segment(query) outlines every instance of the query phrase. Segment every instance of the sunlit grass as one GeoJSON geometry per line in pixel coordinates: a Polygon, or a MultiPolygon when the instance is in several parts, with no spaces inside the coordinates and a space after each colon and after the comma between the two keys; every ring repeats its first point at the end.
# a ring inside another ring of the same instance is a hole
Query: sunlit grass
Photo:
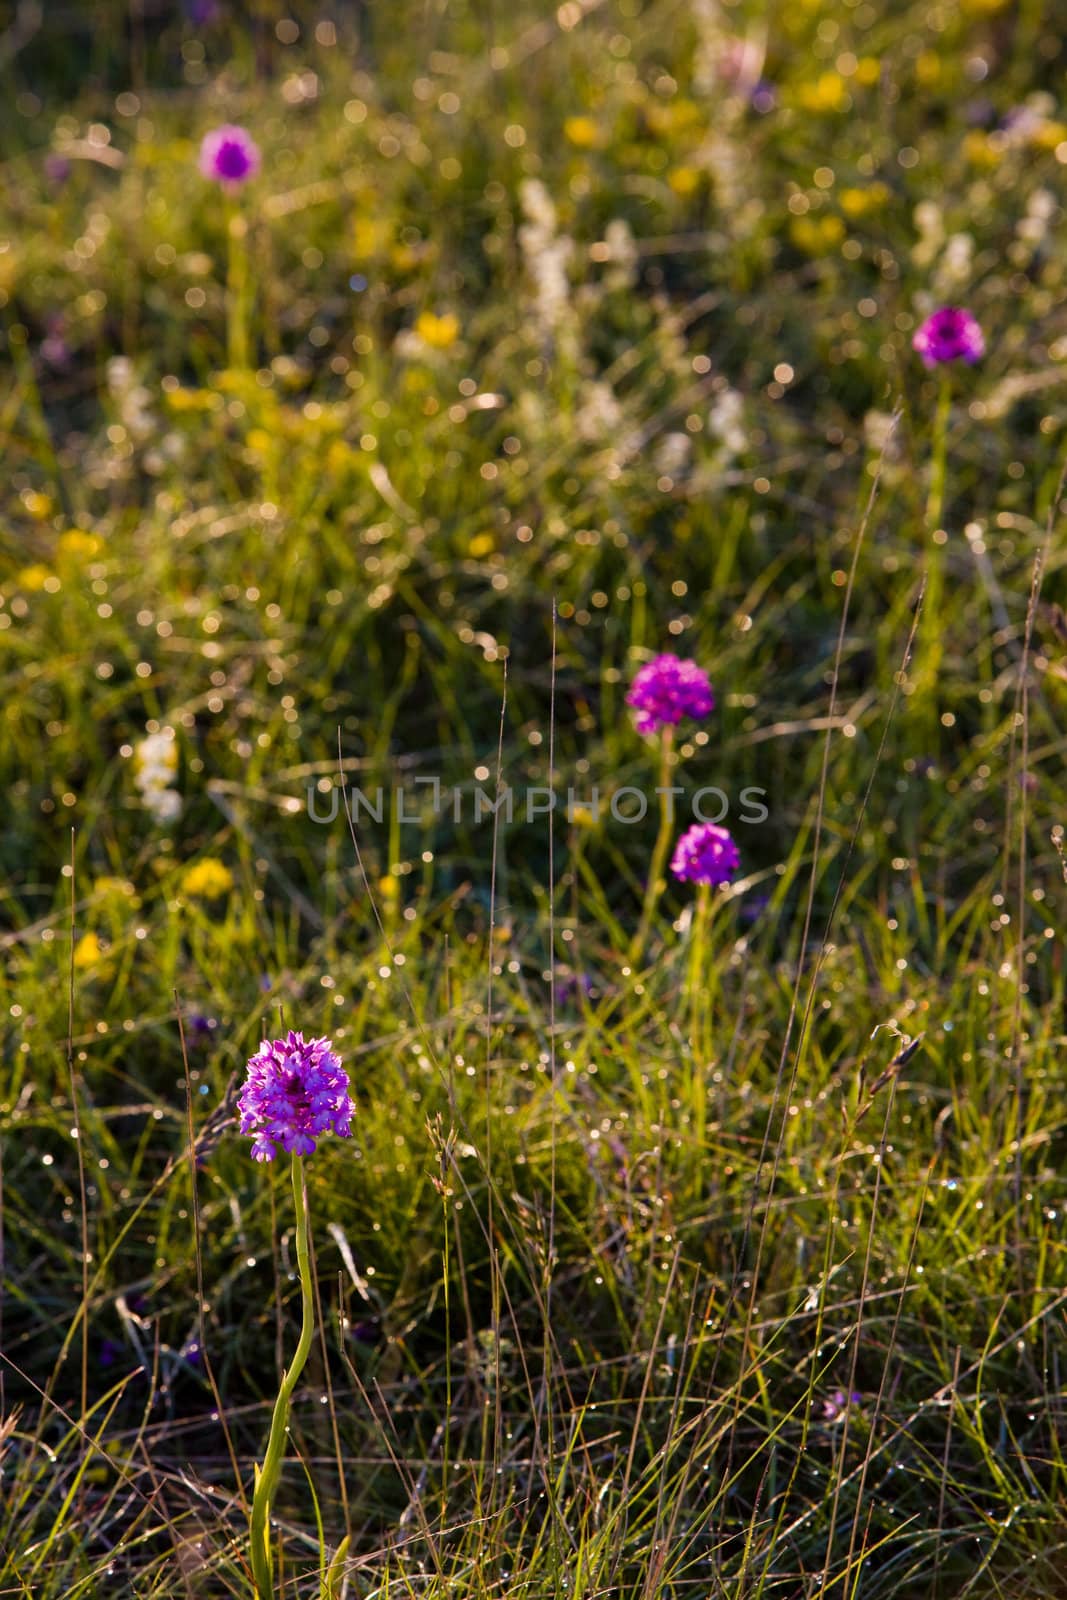
{"type": "Polygon", "coordinates": [[[365,7],[331,21],[295,3],[250,23],[220,6],[176,8],[137,36],[123,6],[93,29],[48,19],[4,59],[8,130],[0,204],[0,423],[8,490],[0,540],[4,782],[0,1405],[0,1592],[32,1597],[249,1595],[247,1501],[300,1310],[292,1219],[230,1122],[235,1077],[261,1040],[291,1026],[334,1040],[359,1106],[350,1148],[325,1145],[308,1166],[320,1330],[300,1382],[276,1505],[286,1594],[319,1595],[318,1511],[329,1551],[350,1535],[345,1593],[379,1597],[1041,1597],[1062,1593],[1064,1465],[1062,798],[1065,706],[1062,524],[1064,52],[1051,6],[619,5],[365,7]],[[715,684],[716,710],[676,739],[679,831],[699,790],[722,789],[742,869],[709,918],[673,879],[636,941],[659,811],[660,751],[636,733],[624,696],[638,666],[663,650],[697,660],[715,684]],[[943,388],[911,349],[918,323],[941,303],[968,307],[987,351],[943,388]],[[225,121],[252,131],[263,170],[235,194],[199,176],[200,138],[225,121]],[[622,789],[648,794],[647,816],[628,823],[622,789]]]}

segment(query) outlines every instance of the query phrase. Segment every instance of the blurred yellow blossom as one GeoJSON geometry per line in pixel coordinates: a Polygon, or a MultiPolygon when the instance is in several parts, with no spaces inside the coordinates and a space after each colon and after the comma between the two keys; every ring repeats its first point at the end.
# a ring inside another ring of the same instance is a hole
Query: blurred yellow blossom
{"type": "Polygon", "coordinates": [[[797,102],[802,109],[813,112],[837,112],[846,109],[849,102],[844,79],[835,71],[825,71],[813,82],[801,85],[797,91],[797,102]]]}
{"type": "Polygon", "coordinates": [[[490,532],[483,532],[472,537],[469,542],[468,549],[470,555],[475,558],[480,558],[489,554],[495,549],[496,541],[494,535],[490,532]]]}
{"type": "Polygon", "coordinates": [[[50,496],[44,493],[36,491],[27,491],[22,498],[24,507],[29,515],[37,520],[44,520],[53,512],[53,502],[50,496]]]}
{"type": "Polygon", "coordinates": [[[51,569],[42,564],[38,563],[24,568],[17,572],[15,576],[15,583],[21,588],[31,592],[37,592],[43,589],[48,581],[52,576],[51,569]]]}
{"type": "Polygon", "coordinates": [[[890,190],[884,182],[877,181],[865,187],[851,187],[842,190],[839,199],[841,209],[847,217],[854,220],[869,215],[885,206],[890,197],[890,190]]]}
{"type": "Polygon", "coordinates": [[[431,348],[442,350],[450,348],[457,340],[460,330],[459,320],[453,313],[447,313],[440,316],[425,310],[417,318],[415,324],[415,332],[422,341],[431,348]]]}
{"type": "Polygon", "coordinates": [[[934,50],[924,50],[915,59],[915,73],[917,81],[921,86],[928,87],[932,86],[938,82],[942,74],[942,62],[940,57],[934,50]]]}
{"type": "Polygon", "coordinates": [[[595,830],[598,825],[598,817],[590,807],[578,804],[572,807],[569,813],[569,819],[575,827],[585,830],[595,830]]]}
{"type": "Polygon", "coordinates": [[[858,84],[865,87],[872,87],[879,82],[881,75],[881,64],[877,57],[866,56],[859,59],[853,75],[858,84]]]}
{"type": "Polygon", "coordinates": [[[845,235],[845,226],[840,218],[832,214],[819,217],[803,216],[794,218],[790,225],[790,235],[795,245],[810,255],[816,256],[828,253],[841,243],[845,235]]]}
{"type": "Polygon", "coordinates": [[[251,428],[246,436],[246,446],[256,454],[263,455],[269,453],[272,445],[272,436],[265,428],[251,428]]]}
{"type": "Polygon", "coordinates": [[[205,857],[185,870],[181,880],[182,891],[190,896],[208,899],[216,899],[233,888],[234,881],[232,873],[222,862],[215,858],[205,857]]]}
{"type": "Polygon", "coordinates": [[[355,252],[358,258],[364,258],[381,254],[389,247],[393,237],[393,224],[383,217],[363,215],[355,219],[353,231],[355,252]]]}
{"type": "Polygon", "coordinates": [[[102,541],[95,535],[80,529],[71,529],[61,534],[57,542],[57,554],[62,557],[70,557],[76,560],[89,560],[102,549],[102,541]]]}
{"type": "Polygon", "coordinates": [[[595,148],[599,142],[599,126],[593,118],[583,115],[574,115],[566,118],[563,125],[564,135],[570,143],[581,149],[595,148]]]}
{"type": "Polygon", "coordinates": [[[106,956],[106,950],[95,933],[90,932],[82,936],[73,947],[73,963],[75,970],[82,972],[102,966],[106,956]]]}
{"type": "Polygon", "coordinates": [[[1003,150],[1000,144],[991,139],[987,133],[981,130],[971,130],[963,139],[962,148],[965,159],[974,166],[990,168],[997,166],[1002,158],[1003,150]]]}
{"type": "Polygon", "coordinates": [[[1036,148],[1044,151],[1053,152],[1067,140],[1067,124],[1058,121],[1050,120],[1040,124],[1031,135],[1030,142],[1036,148]]]}
{"type": "Polygon", "coordinates": [[[136,898],[134,885],[130,882],[116,876],[103,875],[93,882],[93,897],[104,901],[120,899],[132,900],[136,898]]]}
{"type": "Polygon", "coordinates": [[[671,189],[681,197],[686,197],[694,193],[699,187],[702,175],[699,169],[689,166],[680,166],[673,169],[667,176],[667,181],[671,189]]]}
{"type": "Polygon", "coordinates": [[[385,874],[378,880],[378,889],[384,900],[391,901],[396,899],[399,893],[399,881],[393,874],[385,874]]]}
{"type": "Polygon", "coordinates": [[[218,410],[223,403],[220,395],[204,388],[179,387],[164,391],[165,404],[173,411],[179,414],[190,412],[218,410]]]}

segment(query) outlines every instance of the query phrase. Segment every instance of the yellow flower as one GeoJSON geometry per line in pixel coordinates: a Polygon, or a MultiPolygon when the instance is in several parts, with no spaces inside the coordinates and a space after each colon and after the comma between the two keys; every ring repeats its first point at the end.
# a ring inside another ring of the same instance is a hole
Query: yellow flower
{"type": "Polygon", "coordinates": [[[17,586],[31,592],[37,592],[43,589],[52,575],[51,571],[47,566],[37,563],[22,569],[16,574],[15,579],[17,586]]]}
{"type": "Polygon", "coordinates": [[[691,196],[699,187],[702,175],[699,169],[684,165],[675,168],[668,174],[667,179],[668,184],[675,194],[681,197],[691,196]]]}
{"type": "Polygon", "coordinates": [[[595,120],[589,116],[575,115],[566,118],[563,125],[564,135],[570,143],[581,149],[595,148],[599,142],[599,129],[595,120]]]}
{"type": "Polygon", "coordinates": [[[990,168],[997,166],[1002,158],[1003,149],[982,130],[972,130],[964,137],[962,148],[966,160],[974,166],[990,168]]]}
{"type": "Polygon", "coordinates": [[[854,74],[855,80],[860,86],[871,87],[879,82],[881,74],[881,64],[877,57],[865,56],[858,61],[854,74]]]}
{"type": "Polygon", "coordinates": [[[79,529],[71,529],[61,534],[57,542],[57,554],[61,557],[70,557],[76,560],[89,560],[101,550],[102,542],[97,536],[79,529]]]}
{"type": "Polygon", "coordinates": [[[96,933],[86,933],[74,946],[73,963],[76,970],[84,972],[102,965],[107,954],[96,933]]]}
{"type": "Polygon", "coordinates": [[[222,404],[221,396],[206,389],[186,387],[179,387],[164,392],[165,403],[173,411],[179,414],[190,412],[215,410],[220,408],[222,404]]]}
{"type": "Polygon", "coordinates": [[[1067,140],[1067,124],[1052,120],[1043,122],[1031,135],[1030,142],[1037,149],[1050,152],[1054,151],[1067,140]]]}
{"type": "Polygon", "coordinates": [[[469,542],[468,549],[470,556],[477,559],[486,556],[494,550],[496,542],[494,535],[489,532],[483,532],[472,537],[469,542]]]}
{"type": "Polygon", "coordinates": [[[829,253],[836,245],[840,244],[845,234],[844,224],[839,217],[832,215],[819,217],[805,216],[793,218],[790,227],[790,235],[795,245],[810,255],[817,256],[829,253]]]}
{"type": "Polygon", "coordinates": [[[386,874],[378,881],[378,889],[384,900],[392,901],[397,898],[399,891],[399,880],[391,874],[386,874]]]}
{"type": "Polygon", "coordinates": [[[113,876],[102,876],[93,882],[93,897],[107,902],[116,900],[135,899],[135,890],[133,884],[126,880],[113,876]]]}
{"type": "Polygon", "coordinates": [[[846,109],[849,102],[844,80],[837,71],[825,71],[812,83],[801,85],[797,93],[797,101],[801,108],[813,112],[837,112],[846,109]]]}
{"type": "Polygon", "coordinates": [[[888,202],[890,191],[885,183],[878,181],[862,188],[856,187],[843,189],[839,198],[840,208],[848,218],[855,220],[882,208],[888,202]]]}
{"type": "Polygon", "coordinates": [[[272,445],[272,439],[270,434],[266,429],[257,427],[249,430],[246,440],[247,447],[256,454],[265,455],[270,452],[272,445]]]}
{"type": "Polygon", "coordinates": [[[234,882],[233,875],[223,863],[215,858],[206,857],[188,868],[182,876],[181,885],[183,892],[191,896],[214,900],[233,888],[234,882]]]}
{"type": "Polygon", "coordinates": [[[355,253],[361,259],[383,253],[391,242],[393,234],[392,224],[385,219],[377,216],[360,216],[355,219],[353,232],[355,253]]]}
{"type": "Polygon", "coordinates": [[[597,828],[598,824],[597,816],[591,808],[583,805],[575,805],[570,812],[569,819],[574,826],[586,830],[593,830],[597,828]]]}
{"type": "Polygon", "coordinates": [[[35,491],[29,491],[23,495],[23,505],[30,516],[37,520],[43,521],[50,515],[53,509],[53,500],[46,494],[35,491]]]}
{"type": "Polygon", "coordinates": [[[459,320],[452,312],[439,316],[426,310],[416,318],[415,331],[423,343],[434,349],[443,350],[450,348],[457,340],[460,330],[459,320]]]}
{"type": "Polygon", "coordinates": [[[935,51],[927,50],[920,53],[916,59],[915,64],[916,78],[919,84],[925,87],[930,87],[937,83],[941,76],[942,70],[942,64],[941,59],[935,51]]]}

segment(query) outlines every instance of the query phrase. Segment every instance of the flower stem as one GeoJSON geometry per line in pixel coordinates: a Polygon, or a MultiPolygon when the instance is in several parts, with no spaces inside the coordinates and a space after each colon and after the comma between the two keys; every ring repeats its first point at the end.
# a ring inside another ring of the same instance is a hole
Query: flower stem
{"type": "Polygon", "coordinates": [[[712,996],[708,983],[707,964],[709,933],[712,916],[712,890],[710,884],[702,883],[699,887],[690,930],[690,943],[686,991],[686,1008],[689,1022],[693,1093],[690,1099],[694,1109],[698,1149],[702,1149],[706,1131],[706,1081],[711,1043],[710,1019],[712,996]]]}
{"type": "Polygon", "coordinates": [[[665,886],[664,869],[673,831],[673,796],[669,791],[669,784],[673,745],[673,728],[667,725],[661,731],[659,792],[660,804],[659,828],[650,860],[649,871],[639,926],[630,947],[629,958],[631,966],[637,966],[644,952],[656,906],[665,886]]]}
{"type": "Polygon", "coordinates": [[[273,1600],[273,1566],[269,1522],[270,1507],[278,1481],[285,1444],[292,1393],[309,1354],[314,1333],[314,1295],[311,1275],[307,1217],[302,1160],[295,1153],[292,1158],[292,1182],[296,1223],[296,1249],[302,1296],[302,1326],[300,1338],[291,1364],[283,1376],[274,1407],[269,1437],[262,1467],[257,1469],[250,1521],[251,1557],[255,1586],[259,1600],[273,1600]]]}
{"type": "Polygon", "coordinates": [[[248,221],[233,203],[228,217],[227,348],[228,366],[234,370],[246,370],[248,366],[248,340],[247,335],[249,272],[247,241],[248,221]]]}
{"type": "Polygon", "coordinates": [[[951,398],[951,380],[947,369],[942,369],[938,404],[934,419],[930,484],[926,507],[925,526],[928,541],[926,563],[926,586],[922,635],[925,641],[920,658],[919,687],[924,697],[929,696],[933,706],[935,727],[937,723],[936,689],[942,654],[942,626],[941,615],[944,584],[944,544],[939,538],[945,498],[947,443],[951,398]]]}

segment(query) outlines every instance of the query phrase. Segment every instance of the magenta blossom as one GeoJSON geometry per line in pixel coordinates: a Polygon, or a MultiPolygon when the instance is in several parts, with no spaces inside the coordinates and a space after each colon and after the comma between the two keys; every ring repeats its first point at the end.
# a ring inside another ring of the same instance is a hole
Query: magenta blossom
{"type": "Polygon", "coordinates": [[[695,663],[666,652],[656,657],[638,671],[626,699],[627,703],[635,712],[635,726],[640,734],[652,734],[664,727],[677,725],[684,717],[699,718],[709,715],[715,704],[712,687],[707,674],[695,663]]]}
{"type": "Polygon", "coordinates": [[[696,824],[688,829],[679,839],[670,864],[672,873],[680,880],[713,886],[727,884],[740,865],[739,853],[728,831],[714,824],[696,824]]]}
{"type": "Polygon", "coordinates": [[[261,163],[260,151],[249,133],[243,127],[236,125],[225,125],[206,133],[200,146],[199,169],[204,177],[218,181],[226,188],[236,188],[258,173],[261,163]]]}
{"type": "Polygon", "coordinates": [[[862,1394],[857,1391],[851,1391],[846,1394],[842,1389],[838,1389],[821,1403],[824,1418],[829,1422],[836,1422],[841,1419],[850,1405],[858,1405],[862,1400],[862,1394]]]}
{"type": "Polygon", "coordinates": [[[248,1076],[238,1098],[241,1133],[255,1135],[251,1153],[258,1162],[275,1158],[275,1141],[281,1143],[286,1152],[301,1156],[314,1154],[317,1138],[330,1131],[347,1138],[355,1108],[349,1094],[348,1076],[338,1056],[334,1054],[326,1037],[305,1041],[302,1033],[290,1031],[284,1040],[264,1041],[248,1063],[248,1076]]]}
{"type": "Polygon", "coordinates": [[[958,360],[974,365],[985,353],[985,340],[979,324],[970,312],[962,308],[945,307],[936,311],[922,323],[913,338],[913,346],[928,369],[958,360]]]}

